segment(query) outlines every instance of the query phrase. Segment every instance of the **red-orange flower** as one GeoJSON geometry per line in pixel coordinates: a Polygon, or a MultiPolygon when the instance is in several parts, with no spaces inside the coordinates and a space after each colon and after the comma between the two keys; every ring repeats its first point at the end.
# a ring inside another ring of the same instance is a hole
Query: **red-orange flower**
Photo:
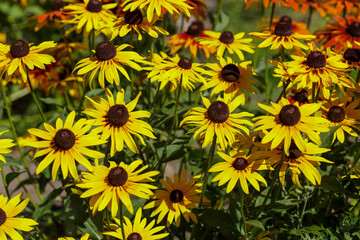
{"type": "Polygon", "coordinates": [[[345,10],[347,13],[352,13],[353,10],[355,10],[355,8],[360,8],[360,2],[357,0],[329,0],[328,3],[330,5],[336,5],[334,9],[334,15],[338,16],[339,15],[345,10]]]}
{"type": "MultiPolygon", "coordinates": [[[[272,4],[276,4],[281,5],[285,7],[290,7],[294,8],[297,12],[299,11],[298,4],[293,0],[263,0],[263,3],[264,9],[267,9],[268,6],[272,4]]],[[[259,0],[248,0],[246,4],[246,11],[249,8],[252,3],[255,3],[257,7],[257,2],[258,4],[259,0]]]]}

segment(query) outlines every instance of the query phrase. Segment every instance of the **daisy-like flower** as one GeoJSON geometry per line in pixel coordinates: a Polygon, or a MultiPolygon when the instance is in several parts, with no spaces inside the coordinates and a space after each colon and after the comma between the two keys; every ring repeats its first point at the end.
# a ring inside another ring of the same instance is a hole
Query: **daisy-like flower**
{"type": "MultiPolygon", "coordinates": [[[[14,144],[12,139],[0,139],[0,161],[4,161],[2,162],[6,163],[6,161],[4,157],[3,155],[2,157],[2,154],[6,154],[11,152],[12,151],[8,148],[10,148],[16,145],[14,144]]],[[[7,130],[0,132],[0,136],[5,132],[7,132],[7,130]]]]}
{"type": "Polygon", "coordinates": [[[250,78],[251,76],[256,75],[251,65],[251,61],[248,61],[240,63],[235,63],[231,58],[227,57],[227,59],[220,58],[218,63],[209,63],[205,65],[207,67],[211,69],[207,74],[211,77],[206,84],[201,87],[199,91],[203,91],[210,88],[213,88],[210,97],[223,91],[225,95],[226,94],[235,95],[239,95],[244,94],[243,90],[246,90],[251,93],[256,93],[253,89],[250,84],[257,85],[255,81],[250,78]]]}
{"type": "Polygon", "coordinates": [[[218,154],[225,162],[219,162],[213,165],[209,170],[209,172],[221,172],[211,181],[215,182],[219,181],[218,186],[221,186],[228,182],[226,190],[227,193],[231,192],[239,180],[241,187],[246,194],[249,194],[248,182],[258,191],[260,191],[260,187],[258,182],[262,182],[267,188],[267,181],[256,171],[265,170],[269,170],[270,168],[269,164],[262,160],[256,160],[252,155],[246,156],[245,152],[241,152],[236,154],[232,156],[227,155],[221,152],[217,152],[218,154]]]}
{"type": "Polygon", "coordinates": [[[181,87],[188,90],[192,91],[195,87],[193,83],[201,82],[205,85],[206,81],[202,75],[208,72],[201,68],[202,64],[194,63],[189,59],[185,57],[180,58],[177,54],[175,57],[169,57],[165,54],[160,55],[162,56],[158,55],[154,62],[150,72],[147,77],[152,80],[150,82],[159,81],[160,83],[159,91],[161,90],[169,83],[171,84],[170,91],[174,91],[181,82],[181,87]]]}
{"type": "Polygon", "coordinates": [[[117,93],[116,100],[110,90],[106,89],[108,101],[101,98],[99,103],[98,103],[87,97],[95,107],[95,109],[86,109],[84,113],[96,119],[95,120],[92,125],[97,126],[93,131],[97,133],[102,133],[101,140],[107,140],[110,136],[111,140],[111,145],[110,156],[112,156],[118,151],[122,151],[125,142],[128,147],[134,152],[139,153],[136,143],[131,135],[135,135],[140,140],[143,145],[146,145],[141,135],[147,136],[151,138],[156,138],[153,134],[153,129],[149,124],[139,119],[140,118],[150,118],[151,113],[147,111],[133,111],[139,99],[141,91],[134,100],[127,104],[124,101],[124,90],[122,89],[117,93]]]}
{"type": "MultiPolygon", "coordinates": [[[[304,35],[311,35],[311,34],[308,29],[306,23],[293,21],[289,16],[285,15],[280,18],[274,18],[272,23],[271,30],[272,31],[274,31],[276,26],[278,22],[282,22],[287,21],[291,22],[292,26],[293,32],[296,33],[304,35]]],[[[266,26],[262,27],[262,29],[267,30],[269,30],[269,26],[270,18],[267,22],[266,26]]]]}
{"type": "Polygon", "coordinates": [[[19,213],[23,211],[29,202],[29,197],[21,202],[22,192],[16,196],[12,198],[8,201],[8,197],[4,197],[3,195],[0,195],[0,239],[5,240],[9,238],[5,235],[9,235],[10,239],[22,240],[24,239],[21,234],[16,231],[17,230],[28,232],[32,230],[34,225],[38,225],[38,223],[32,219],[16,217],[19,213]]]}
{"type": "Polygon", "coordinates": [[[350,47],[345,50],[343,54],[343,59],[342,61],[346,63],[350,67],[354,69],[360,70],[360,49],[358,48],[352,48],[350,47]]]}
{"type": "Polygon", "coordinates": [[[154,17],[160,17],[162,13],[164,13],[169,12],[170,14],[179,13],[179,11],[183,13],[187,16],[190,17],[190,12],[189,10],[193,8],[187,4],[185,0],[156,0],[158,1],[150,0],[125,0],[121,6],[125,6],[123,10],[124,11],[129,11],[127,10],[133,11],[138,8],[144,9],[146,5],[147,7],[147,17],[150,22],[151,22],[154,17]]]}
{"type": "Polygon", "coordinates": [[[145,63],[145,58],[142,57],[137,53],[133,51],[121,51],[127,47],[132,47],[127,44],[123,44],[119,46],[115,47],[111,42],[106,41],[100,43],[96,46],[95,55],[94,57],[91,57],[80,60],[75,66],[74,71],[78,70],[78,75],[82,75],[91,72],[89,80],[89,85],[91,86],[92,81],[99,70],[98,80],[101,87],[105,89],[105,79],[111,84],[115,83],[116,85],[120,85],[120,79],[118,71],[120,72],[131,82],[130,78],[123,65],[129,66],[135,70],[139,71],[143,68],[137,63],[145,63]]]}
{"type": "Polygon", "coordinates": [[[317,11],[322,17],[325,17],[326,15],[333,14],[335,9],[334,8],[334,7],[330,2],[329,0],[291,0],[295,2],[295,4],[291,6],[296,10],[297,9],[293,7],[297,4],[297,8],[301,8],[301,14],[305,15],[308,11],[309,9],[313,9],[317,11]]]}
{"type": "MultiPolygon", "coordinates": [[[[318,156],[314,156],[330,151],[330,149],[322,148],[315,144],[308,142],[306,138],[304,141],[304,149],[302,150],[299,149],[296,144],[292,143],[291,144],[289,149],[289,153],[286,154],[284,158],[283,163],[280,168],[279,177],[280,182],[284,185],[286,173],[287,169],[289,168],[291,172],[291,176],[293,183],[300,187],[301,185],[299,179],[300,174],[303,173],[308,180],[314,185],[321,184],[321,176],[319,172],[315,167],[318,166],[323,162],[328,163],[333,163],[322,157],[318,156]]],[[[267,158],[271,165],[276,166],[280,164],[283,152],[283,148],[279,147],[274,149],[270,151],[261,151],[256,153],[258,157],[267,158]]]]}
{"type": "Polygon", "coordinates": [[[303,35],[293,31],[292,22],[291,18],[281,18],[279,22],[277,23],[273,32],[267,31],[257,33],[257,32],[250,33],[249,35],[253,36],[254,38],[265,39],[263,42],[258,45],[259,48],[263,48],[267,47],[271,45],[270,50],[274,50],[282,47],[286,49],[292,49],[294,46],[306,49],[309,47],[298,41],[299,40],[310,40],[315,39],[315,35],[303,35]]]}
{"type": "Polygon", "coordinates": [[[332,5],[336,4],[334,13],[335,15],[339,15],[344,12],[344,8],[347,13],[352,13],[353,10],[357,11],[360,7],[360,2],[356,0],[329,0],[327,4],[332,5]]]}
{"type": "Polygon", "coordinates": [[[309,44],[310,48],[307,54],[303,52],[297,52],[290,56],[295,60],[288,62],[284,63],[287,68],[289,73],[296,76],[293,83],[297,83],[297,88],[313,89],[312,88],[313,83],[316,84],[315,88],[320,90],[323,95],[325,99],[329,99],[330,95],[330,89],[332,84],[337,84],[340,88],[342,84],[348,85],[349,83],[344,76],[347,75],[348,68],[347,64],[342,62],[342,55],[332,52],[329,48],[325,51],[321,51],[317,49],[315,45],[309,44]]]}
{"type": "Polygon", "coordinates": [[[48,41],[44,42],[37,46],[32,46],[32,44],[29,45],[26,41],[22,40],[16,40],[11,45],[1,44],[0,42],[0,68],[5,67],[6,75],[7,79],[13,75],[16,70],[20,72],[23,82],[27,82],[27,68],[32,70],[36,67],[41,69],[45,69],[45,64],[50,64],[55,62],[54,57],[44,53],[51,49],[57,45],[52,41],[48,41]]]}
{"type": "MultiPolygon", "coordinates": [[[[125,222],[124,227],[125,236],[126,240],[156,240],[161,239],[169,235],[169,233],[158,233],[166,227],[164,226],[160,226],[154,227],[155,223],[155,220],[151,221],[147,226],[147,219],[142,217],[142,210],[140,207],[136,212],[133,224],[131,222],[127,217],[124,217],[125,222]]],[[[118,239],[123,239],[120,220],[115,218],[116,224],[110,224],[110,227],[115,231],[104,232],[103,235],[108,235],[114,237],[118,239]]]]}
{"type": "Polygon", "coordinates": [[[56,128],[52,127],[50,124],[44,123],[45,131],[33,128],[28,130],[29,133],[37,137],[38,141],[29,142],[25,145],[37,148],[44,148],[34,154],[34,159],[46,155],[37,167],[36,174],[40,173],[53,162],[52,173],[52,178],[54,182],[60,165],[64,180],[66,178],[69,171],[71,176],[77,180],[79,179],[75,163],[76,161],[88,169],[93,168],[90,163],[83,155],[94,158],[103,158],[105,154],[86,148],[90,146],[94,146],[106,143],[106,141],[100,140],[98,135],[92,132],[85,134],[93,126],[84,118],[80,119],[74,125],[75,111],[72,111],[68,116],[64,123],[59,117],[56,121],[56,128]]]}
{"type": "Polygon", "coordinates": [[[206,108],[196,107],[191,109],[184,115],[184,119],[181,121],[180,126],[184,125],[187,126],[196,126],[197,130],[193,129],[195,139],[198,135],[201,140],[203,138],[202,148],[204,148],[211,143],[212,143],[214,134],[216,134],[217,142],[223,150],[232,145],[235,141],[235,134],[245,134],[249,135],[249,129],[243,125],[253,125],[250,121],[243,119],[245,117],[251,117],[255,115],[244,111],[240,113],[232,113],[240,104],[244,104],[245,100],[244,94],[232,99],[229,95],[225,95],[224,100],[220,97],[212,103],[206,98],[202,97],[203,102],[206,108]]]}
{"type": "Polygon", "coordinates": [[[297,90],[293,89],[290,89],[290,93],[292,93],[293,94],[289,94],[287,99],[288,99],[290,104],[295,104],[293,103],[298,102],[299,106],[310,103],[309,99],[308,98],[308,92],[304,89],[297,90]]]}
{"type": "Polygon", "coordinates": [[[151,177],[158,175],[159,171],[151,171],[144,173],[140,173],[149,167],[146,165],[137,170],[136,169],[142,164],[142,160],[137,160],[128,165],[122,162],[119,165],[112,161],[109,161],[110,165],[109,167],[97,165],[91,169],[91,172],[82,172],[83,177],[82,182],[76,185],[87,190],[80,196],[83,198],[91,197],[89,204],[94,215],[98,211],[104,210],[107,206],[111,208],[111,213],[112,217],[115,217],[118,211],[120,201],[124,204],[129,212],[133,214],[133,208],[130,197],[132,195],[149,200],[149,196],[153,194],[151,189],[156,189],[157,187],[147,183],[155,181],[151,177]]]}
{"type": "MultiPolygon", "coordinates": [[[[289,7],[293,7],[297,12],[299,11],[298,4],[295,3],[294,0],[263,0],[263,6],[265,10],[267,9],[269,5],[274,4],[278,4],[280,6],[289,7]]],[[[259,0],[247,0],[246,5],[246,11],[249,8],[252,3],[255,3],[257,7],[257,2],[258,4],[259,0]]]]}
{"type": "Polygon", "coordinates": [[[194,208],[198,208],[197,204],[199,203],[200,198],[199,194],[201,193],[202,189],[202,183],[196,181],[202,176],[198,175],[193,177],[187,182],[187,172],[185,168],[181,173],[180,180],[177,173],[175,173],[173,181],[168,177],[166,177],[166,180],[160,180],[164,190],[159,189],[155,191],[153,198],[157,199],[153,201],[144,206],[144,209],[156,208],[152,213],[150,217],[153,217],[159,214],[157,221],[157,224],[161,222],[163,218],[167,215],[167,227],[169,227],[171,223],[175,221],[175,225],[178,227],[180,226],[181,214],[188,223],[191,218],[196,224],[197,222],[196,214],[192,213],[190,209],[194,208]]]}
{"type": "MultiPolygon", "coordinates": [[[[191,17],[193,17],[197,20],[204,19],[206,19],[206,15],[208,14],[208,10],[206,5],[205,0],[187,0],[184,2],[193,8],[191,10],[190,8],[191,17]]],[[[186,16],[188,20],[189,17],[186,16]]]]}
{"type": "Polygon", "coordinates": [[[83,3],[77,3],[66,6],[63,9],[64,14],[67,14],[74,18],[70,20],[64,20],[63,22],[67,24],[74,24],[74,27],[67,31],[67,34],[73,30],[75,30],[78,35],[82,30],[84,38],[88,38],[90,31],[94,30],[95,32],[101,29],[105,23],[106,24],[115,20],[115,16],[110,9],[111,9],[117,6],[117,3],[104,4],[99,0],[83,0],[83,3]]]}
{"type": "Polygon", "coordinates": [[[254,131],[263,130],[270,130],[262,139],[261,143],[265,144],[271,142],[271,150],[277,147],[282,143],[284,143],[284,150],[287,156],[288,155],[292,139],[300,151],[305,151],[305,143],[301,135],[303,133],[320,146],[321,142],[319,135],[320,132],[325,132],[329,131],[328,127],[326,126],[327,120],[323,118],[310,116],[321,108],[321,103],[306,104],[299,106],[298,102],[291,104],[286,98],[282,98],[279,103],[271,103],[272,107],[258,103],[260,107],[270,113],[273,116],[262,116],[256,117],[252,120],[256,121],[253,126],[254,131]]]}
{"type": "Polygon", "coordinates": [[[245,34],[243,31],[235,35],[229,31],[224,31],[223,33],[210,31],[204,31],[204,34],[209,37],[200,37],[197,39],[201,45],[204,45],[205,47],[212,48],[216,49],[216,53],[217,57],[223,57],[226,49],[230,54],[236,54],[242,62],[244,59],[244,55],[242,51],[245,51],[250,53],[254,53],[254,46],[255,45],[251,44],[252,40],[251,38],[243,38],[245,34]]]}
{"type": "Polygon", "coordinates": [[[329,121],[327,125],[334,127],[338,126],[338,129],[334,133],[332,142],[338,139],[340,143],[343,143],[345,138],[344,133],[345,131],[352,136],[357,137],[359,136],[353,129],[360,131],[360,127],[356,126],[360,124],[360,110],[355,108],[359,107],[360,100],[358,99],[348,104],[344,97],[340,102],[337,97],[335,100],[323,104],[322,109],[323,113],[323,117],[328,119],[329,121]]]}
{"type": "Polygon", "coordinates": [[[112,35],[111,40],[113,40],[116,36],[123,37],[133,30],[138,34],[138,40],[141,41],[142,39],[141,30],[143,30],[149,34],[152,38],[158,38],[158,34],[157,31],[165,35],[170,34],[164,29],[155,25],[157,18],[154,18],[150,23],[147,18],[143,16],[142,12],[138,9],[131,12],[127,11],[123,17],[119,17],[111,26],[112,35]]]}
{"type": "MultiPolygon", "coordinates": [[[[88,238],[91,236],[89,235],[91,234],[86,233],[82,235],[80,239],[81,240],[92,240],[88,238]]],[[[71,237],[62,237],[58,238],[58,240],[75,240],[75,238],[71,237]]]]}
{"type": "Polygon", "coordinates": [[[210,54],[215,53],[214,48],[210,48],[206,47],[205,46],[200,44],[197,39],[200,37],[204,38],[208,37],[204,32],[204,27],[202,22],[192,22],[192,23],[188,28],[186,32],[181,33],[172,35],[166,44],[171,45],[170,54],[170,55],[175,53],[182,47],[185,49],[189,48],[192,58],[194,59],[196,58],[198,49],[202,51],[205,54],[206,58],[210,58],[210,54]]]}

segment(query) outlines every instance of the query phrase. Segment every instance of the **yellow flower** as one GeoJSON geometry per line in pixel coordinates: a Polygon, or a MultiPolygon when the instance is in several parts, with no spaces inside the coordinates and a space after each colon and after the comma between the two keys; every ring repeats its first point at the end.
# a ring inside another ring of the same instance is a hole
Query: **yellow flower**
{"type": "MultiPolygon", "coordinates": [[[[6,154],[11,152],[12,151],[8,148],[10,148],[16,145],[14,144],[12,139],[0,139],[0,161],[4,161],[2,162],[6,163],[6,161],[4,157],[3,155],[2,157],[2,154],[6,154]]],[[[4,132],[8,132],[6,131],[2,131],[1,133],[0,131],[0,137],[4,132]]]]}

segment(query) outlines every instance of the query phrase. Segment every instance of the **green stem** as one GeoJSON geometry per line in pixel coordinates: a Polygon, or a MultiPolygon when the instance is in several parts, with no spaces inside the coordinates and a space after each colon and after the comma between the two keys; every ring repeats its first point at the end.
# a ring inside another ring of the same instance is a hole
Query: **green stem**
{"type": "Polygon", "coordinates": [[[82,106],[84,102],[88,87],[88,80],[90,75],[88,74],[85,79],[83,92],[81,93],[83,93],[81,98],[80,101],[77,112],[78,112],[78,116],[79,115],[81,114],[82,106]]]}
{"type": "Polygon", "coordinates": [[[270,94],[269,77],[269,64],[268,60],[270,52],[269,48],[266,49],[265,66],[265,92],[266,96],[265,98],[266,104],[269,104],[270,102],[270,94]]]}
{"type": "Polygon", "coordinates": [[[43,122],[46,122],[46,119],[41,107],[38,101],[38,99],[33,89],[31,81],[29,77],[28,71],[27,73],[27,79],[30,90],[33,100],[34,100],[38,110],[43,120],[43,122]]]}
{"type": "Polygon", "coordinates": [[[359,84],[360,78],[360,70],[357,71],[356,83],[359,84]]]}
{"type": "Polygon", "coordinates": [[[107,167],[109,166],[108,159],[109,154],[111,146],[111,138],[109,138],[108,142],[107,142],[105,155],[104,160],[104,166],[108,166],[107,167]]]}
{"type": "Polygon", "coordinates": [[[173,130],[176,130],[177,126],[175,126],[177,121],[176,122],[177,118],[177,111],[179,103],[180,93],[181,95],[182,82],[182,78],[181,76],[180,82],[178,86],[178,90],[176,98],[175,107],[174,112],[173,119],[170,131],[170,137],[172,134],[173,130]]]}
{"type": "MultiPolygon", "coordinates": [[[[134,92],[133,87],[134,89],[134,80],[133,73],[133,69],[131,66],[130,70],[130,74],[131,86],[131,96],[133,96],[134,92]]],[[[133,46],[134,36],[134,30],[132,29],[130,33],[130,45],[133,46]]]]}
{"type": "Polygon", "coordinates": [[[314,8],[310,6],[309,13],[307,20],[307,27],[309,31],[310,29],[310,28],[312,17],[314,10],[314,8]]]}
{"type": "Polygon", "coordinates": [[[316,83],[312,83],[312,103],[315,103],[316,99],[316,93],[315,95],[316,87],[316,83]]]}
{"type": "Polygon", "coordinates": [[[223,0],[218,0],[218,10],[214,23],[213,27],[213,31],[216,31],[216,28],[218,24],[220,17],[222,9],[223,4],[223,0]]]}
{"type": "Polygon", "coordinates": [[[305,199],[303,207],[301,212],[300,215],[298,226],[298,228],[299,230],[302,226],[303,216],[304,216],[307,204],[308,198],[309,197],[307,193],[307,189],[305,186],[304,190],[305,188],[305,199]]]}
{"type": "Polygon", "coordinates": [[[123,204],[121,200],[120,199],[119,204],[120,217],[121,229],[123,239],[126,239],[125,234],[124,224],[123,213],[123,204]]]}
{"type": "Polygon", "coordinates": [[[75,65],[75,64],[72,58],[69,48],[69,44],[67,39],[65,35],[65,31],[64,28],[61,28],[61,32],[64,39],[64,41],[66,49],[67,54],[69,58],[69,59],[72,69],[74,69],[75,65]]]}
{"type": "Polygon", "coordinates": [[[242,226],[244,230],[245,235],[245,239],[247,239],[247,238],[246,221],[244,211],[244,192],[242,188],[241,189],[241,184],[239,184],[240,198],[240,209],[242,220],[242,226]]]}
{"type": "MultiPolygon", "coordinates": [[[[162,39],[162,51],[163,51],[165,50],[166,38],[165,34],[163,34],[162,39]]],[[[167,27],[166,15],[164,15],[163,28],[165,31],[167,27]]]]}
{"type": "Polygon", "coordinates": [[[356,166],[359,161],[360,157],[360,150],[359,150],[356,155],[354,159],[355,159],[352,166],[349,171],[349,175],[351,175],[351,174],[354,170],[356,166]]]}
{"type": "Polygon", "coordinates": [[[9,193],[8,185],[5,179],[4,171],[3,170],[2,161],[0,161],[0,169],[3,182],[4,186],[5,189],[8,197],[11,198],[10,191],[9,193]]]}
{"type": "Polygon", "coordinates": [[[271,8],[271,12],[269,26],[269,31],[273,30],[272,29],[272,27],[274,15],[276,5],[277,4],[273,3],[271,8]]]}

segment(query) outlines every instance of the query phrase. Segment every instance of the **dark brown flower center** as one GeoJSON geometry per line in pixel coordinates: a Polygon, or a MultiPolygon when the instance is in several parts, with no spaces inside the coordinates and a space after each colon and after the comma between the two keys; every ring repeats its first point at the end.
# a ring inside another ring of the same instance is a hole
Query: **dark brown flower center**
{"type": "Polygon", "coordinates": [[[126,24],[134,25],[138,25],[142,23],[143,21],[143,16],[140,10],[138,9],[135,10],[131,12],[130,11],[126,12],[125,17],[124,16],[126,24]]]}
{"type": "Polygon", "coordinates": [[[281,22],[281,21],[276,24],[274,33],[278,36],[291,36],[293,34],[293,30],[292,23],[290,22],[285,21],[281,22]]]}
{"type": "Polygon", "coordinates": [[[61,129],[57,131],[54,138],[54,142],[57,148],[64,151],[71,149],[75,143],[76,138],[75,137],[74,133],[70,130],[68,129],[61,129]]]}
{"type": "Polygon", "coordinates": [[[249,165],[246,159],[244,158],[243,158],[239,157],[241,158],[236,158],[233,163],[232,166],[237,170],[243,170],[249,165]]]}
{"type": "Polygon", "coordinates": [[[347,29],[347,33],[351,35],[356,37],[360,37],[360,23],[358,22],[355,22],[351,23],[349,27],[347,29]]]}
{"type": "Polygon", "coordinates": [[[296,101],[300,103],[308,103],[309,101],[307,97],[307,91],[304,89],[300,90],[302,91],[296,92],[294,97],[295,101],[296,101]]]}
{"type": "Polygon", "coordinates": [[[127,109],[124,105],[118,104],[116,104],[111,107],[110,108],[106,116],[105,117],[111,125],[118,127],[120,127],[126,124],[129,118],[129,113],[127,109]]]}
{"type": "Polygon", "coordinates": [[[239,78],[240,76],[240,72],[238,67],[234,64],[228,64],[222,69],[221,74],[222,77],[225,81],[230,82],[236,82],[239,78]]]}
{"type": "Polygon", "coordinates": [[[107,41],[103,42],[102,42],[97,45],[95,50],[95,54],[98,60],[103,61],[109,60],[116,56],[116,49],[114,45],[110,42],[107,41]]]}
{"type": "Polygon", "coordinates": [[[54,11],[58,11],[62,8],[68,4],[66,3],[61,0],[55,0],[53,3],[52,8],[54,11]]]}
{"type": "Polygon", "coordinates": [[[184,196],[183,192],[179,190],[173,190],[170,194],[170,200],[175,203],[178,203],[182,201],[184,196]]]}
{"type": "Polygon", "coordinates": [[[94,12],[95,13],[100,12],[102,9],[102,2],[98,0],[90,0],[87,5],[86,9],[90,12],[94,12]]]}
{"type": "Polygon", "coordinates": [[[327,115],[328,119],[333,122],[342,122],[345,118],[345,111],[342,107],[338,106],[334,106],[330,108],[327,115]]]}
{"type": "Polygon", "coordinates": [[[349,48],[344,52],[343,56],[345,60],[353,62],[359,62],[360,60],[360,50],[358,49],[353,48],[349,48]]]}
{"type": "Polygon", "coordinates": [[[121,186],[125,184],[128,178],[128,174],[125,170],[124,168],[120,167],[115,167],[111,169],[108,175],[108,181],[111,186],[121,186]]]}
{"type": "Polygon", "coordinates": [[[204,29],[203,24],[202,22],[198,21],[196,22],[194,22],[188,27],[187,34],[192,36],[196,36],[200,35],[202,30],[204,29]]]}
{"type": "Polygon", "coordinates": [[[234,42],[234,34],[233,36],[232,32],[228,31],[226,31],[222,33],[220,37],[220,41],[226,44],[230,44],[234,42]]]}
{"type": "Polygon", "coordinates": [[[142,238],[140,234],[135,232],[133,233],[132,233],[128,236],[126,240],[142,240],[142,238]]]}
{"type": "Polygon", "coordinates": [[[5,222],[7,218],[5,211],[0,208],[0,226],[5,223],[5,222]]]}
{"type": "Polygon", "coordinates": [[[228,118],[230,113],[229,110],[229,108],[227,104],[221,101],[214,101],[209,107],[207,113],[208,111],[208,116],[210,120],[216,123],[221,123],[225,122],[228,118]]]}
{"type": "Polygon", "coordinates": [[[292,23],[292,19],[288,16],[285,15],[281,17],[279,21],[280,22],[287,22],[292,23]]]}
{"type": "Polygon", "coordinates": [[[15,58],[20,58],[25,56],[30,52],[30,48],[27,42],[23,40],[17,40],[13,42],[10,47],[10,51],[11,55],[15,58]]]}
{"type": "Polygon", "coordinates": [[[316,51],[314,51],[310,53],[307,58],[307,65],[312,68],[320,68],[325,67],[326,63],[326,59],[325,55],[320,52],[316,51]]]}
{"type": "Polygon", "coordinates": [[[189,59],[185,57],[183,57],[179,60],[178,65],[178,66],[184,69],[191,69],[192,65],[192,61],[189,59]]]}
{"type": "Polygon", "coordinates": [[[289,154],[288,158],[291,159],[295,159],[299,158],[302,154],[302,153],[298,148],[295,143],[292,142],[290,146],[289,153],[289,154]]]}
{"type": "Polygon", "coordinates": [[[291,126],[296,125],[299,121],[301,117],[301,114],[299,109],[297,106],[290,104],[288,105],[283,106],[279,114],[279,119],[282,124],[287,126],[291,126]]]}

